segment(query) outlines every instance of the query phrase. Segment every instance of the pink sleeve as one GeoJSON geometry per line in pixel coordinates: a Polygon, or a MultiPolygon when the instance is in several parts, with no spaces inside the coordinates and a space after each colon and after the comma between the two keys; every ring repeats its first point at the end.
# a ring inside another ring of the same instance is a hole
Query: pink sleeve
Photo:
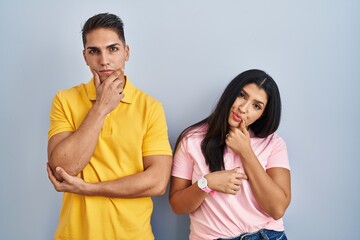
{"type": "Polygon", "coordinates": [[[172,170],[172,176],[190,180],[192,179],[193,168],[194,164],[188,153],[186,145],[187,141],[184,137],[176,149],[174,156],[172,170]]]}
{"type": "Polygon", "coordinates": [[[277,135],[275,135],[273,140],[272,147],[272,151],[268,159],[267,166],[266,164],[266,169],[272,168],[275,167],[280,167],[285,168],[290,170],[290,164],[289,164],[287,148],[285,141],[280,137],[277,135]]]}

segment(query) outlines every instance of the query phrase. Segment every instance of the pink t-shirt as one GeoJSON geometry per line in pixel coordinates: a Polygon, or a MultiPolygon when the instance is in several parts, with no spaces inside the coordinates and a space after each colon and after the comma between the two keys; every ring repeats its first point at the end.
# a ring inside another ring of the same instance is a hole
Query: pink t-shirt
{"type": "MultiPolygon", "coordinates": [[[[190,214],[190,240],[199,240],[234,237],[247,232],[253,232],[263,228],[279,231],[284,231],[283,219],[275,220],[262,210],[256,201],[253,195],[248,181],[243,181],[242,189],[235,195],[227,194],[218,192],[213,196],[209,194],[197,210],[190,214]]],[[[204,136],[205,127],[200,127],[190,132],[187,137],[183,138],[175,153],[172,171],[172,176],[190,180],[194,183],[202,176],[209,173],[209,169],[205,162],[200,146],[204,136]]],[[[250,131],[251,137],[251,145],[256,155],[264,169],[268,169],[274,167],[280,167],[290,169],[286,145],[283,139],[275,133],[265,138],[257,138],[250,131]]],[[[230,170],[236,167],[242,167],[240,157],[233,152],[230,148],[226,148],[224,155],[225,169],[230,170]]]]}

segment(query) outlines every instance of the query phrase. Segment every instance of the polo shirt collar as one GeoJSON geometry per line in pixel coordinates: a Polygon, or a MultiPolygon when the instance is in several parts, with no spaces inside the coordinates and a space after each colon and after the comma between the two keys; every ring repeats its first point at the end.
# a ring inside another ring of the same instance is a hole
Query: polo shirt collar
{"type": "MultiPolygon", "coordinates": [[[[123,99],[120,101],[127,103],[132,103],[134,94],[136,89],[134,85],[132,84],[127,76],[125,76],[126,83],[123,91],[125,95],[123,99]]],[[[96,91],[93,77],[85,86],[86,92],[89,99],[90,100],[96,100],[96,91]]]]}

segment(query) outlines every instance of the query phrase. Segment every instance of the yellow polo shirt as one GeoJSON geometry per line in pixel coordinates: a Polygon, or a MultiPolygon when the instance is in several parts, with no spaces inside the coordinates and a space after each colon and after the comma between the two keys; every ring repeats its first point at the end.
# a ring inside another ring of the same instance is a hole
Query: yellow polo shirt
{"type": "MultiPolygon", "coordinates": [[[[144,170],[142,157],[153,155],[173,155],[169,142],[167,124],[163,108],[160,102],[137,88],[127,78],[124,92],[125,96],[119,104],[106,118],[93,155],[89,163],[78,176],[83,178],[85,182],[96,182],[112,180],[143,171],[144,170]]],[[[117,240],[121,239],[136,240],[154,239],[150,222],[153,206],[151,197],[126,199],[120,198],[92,197],[68,193],[64,193],[59,223],[54,239],[83,240],[117,240]]],[[[93,78],[86,84],[82,84],[69,89],[58,92],[54,98],[50,114],[50,128],[48,134],[48,140],[57,133],[76,131],[97,98],[93,78]]]]}

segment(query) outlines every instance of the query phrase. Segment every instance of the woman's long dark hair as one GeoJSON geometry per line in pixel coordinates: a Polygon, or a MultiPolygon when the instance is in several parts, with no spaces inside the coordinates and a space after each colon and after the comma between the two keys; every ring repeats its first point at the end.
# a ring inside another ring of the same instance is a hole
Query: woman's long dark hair
{"type": "Polygon", "coordinates": [[[270,75],[261,70],[253,69],[244,72],[235,77],[226,87],[215,108],[209,116],[185,129],[180,135],[177,140],[175,147],[177,149],[179,142],[193,129],[201,125],[206,124],[207,126],[207,130],[204,138],[201,144],[201,148],[207,164],[211,172],[225,169],[223,156],[225,147],[226,147],[225,140],[226,135],[229,131],[228,117],[231,107],[245,85],[253,83],[266,92],[268,100],[267,104],[263,113],[259,119],[249,126],[256,137],[263,138],[268,136],[276,131],[280,123],[281,113],[281,100],[279,91],[277,85],[270,75]]]}

